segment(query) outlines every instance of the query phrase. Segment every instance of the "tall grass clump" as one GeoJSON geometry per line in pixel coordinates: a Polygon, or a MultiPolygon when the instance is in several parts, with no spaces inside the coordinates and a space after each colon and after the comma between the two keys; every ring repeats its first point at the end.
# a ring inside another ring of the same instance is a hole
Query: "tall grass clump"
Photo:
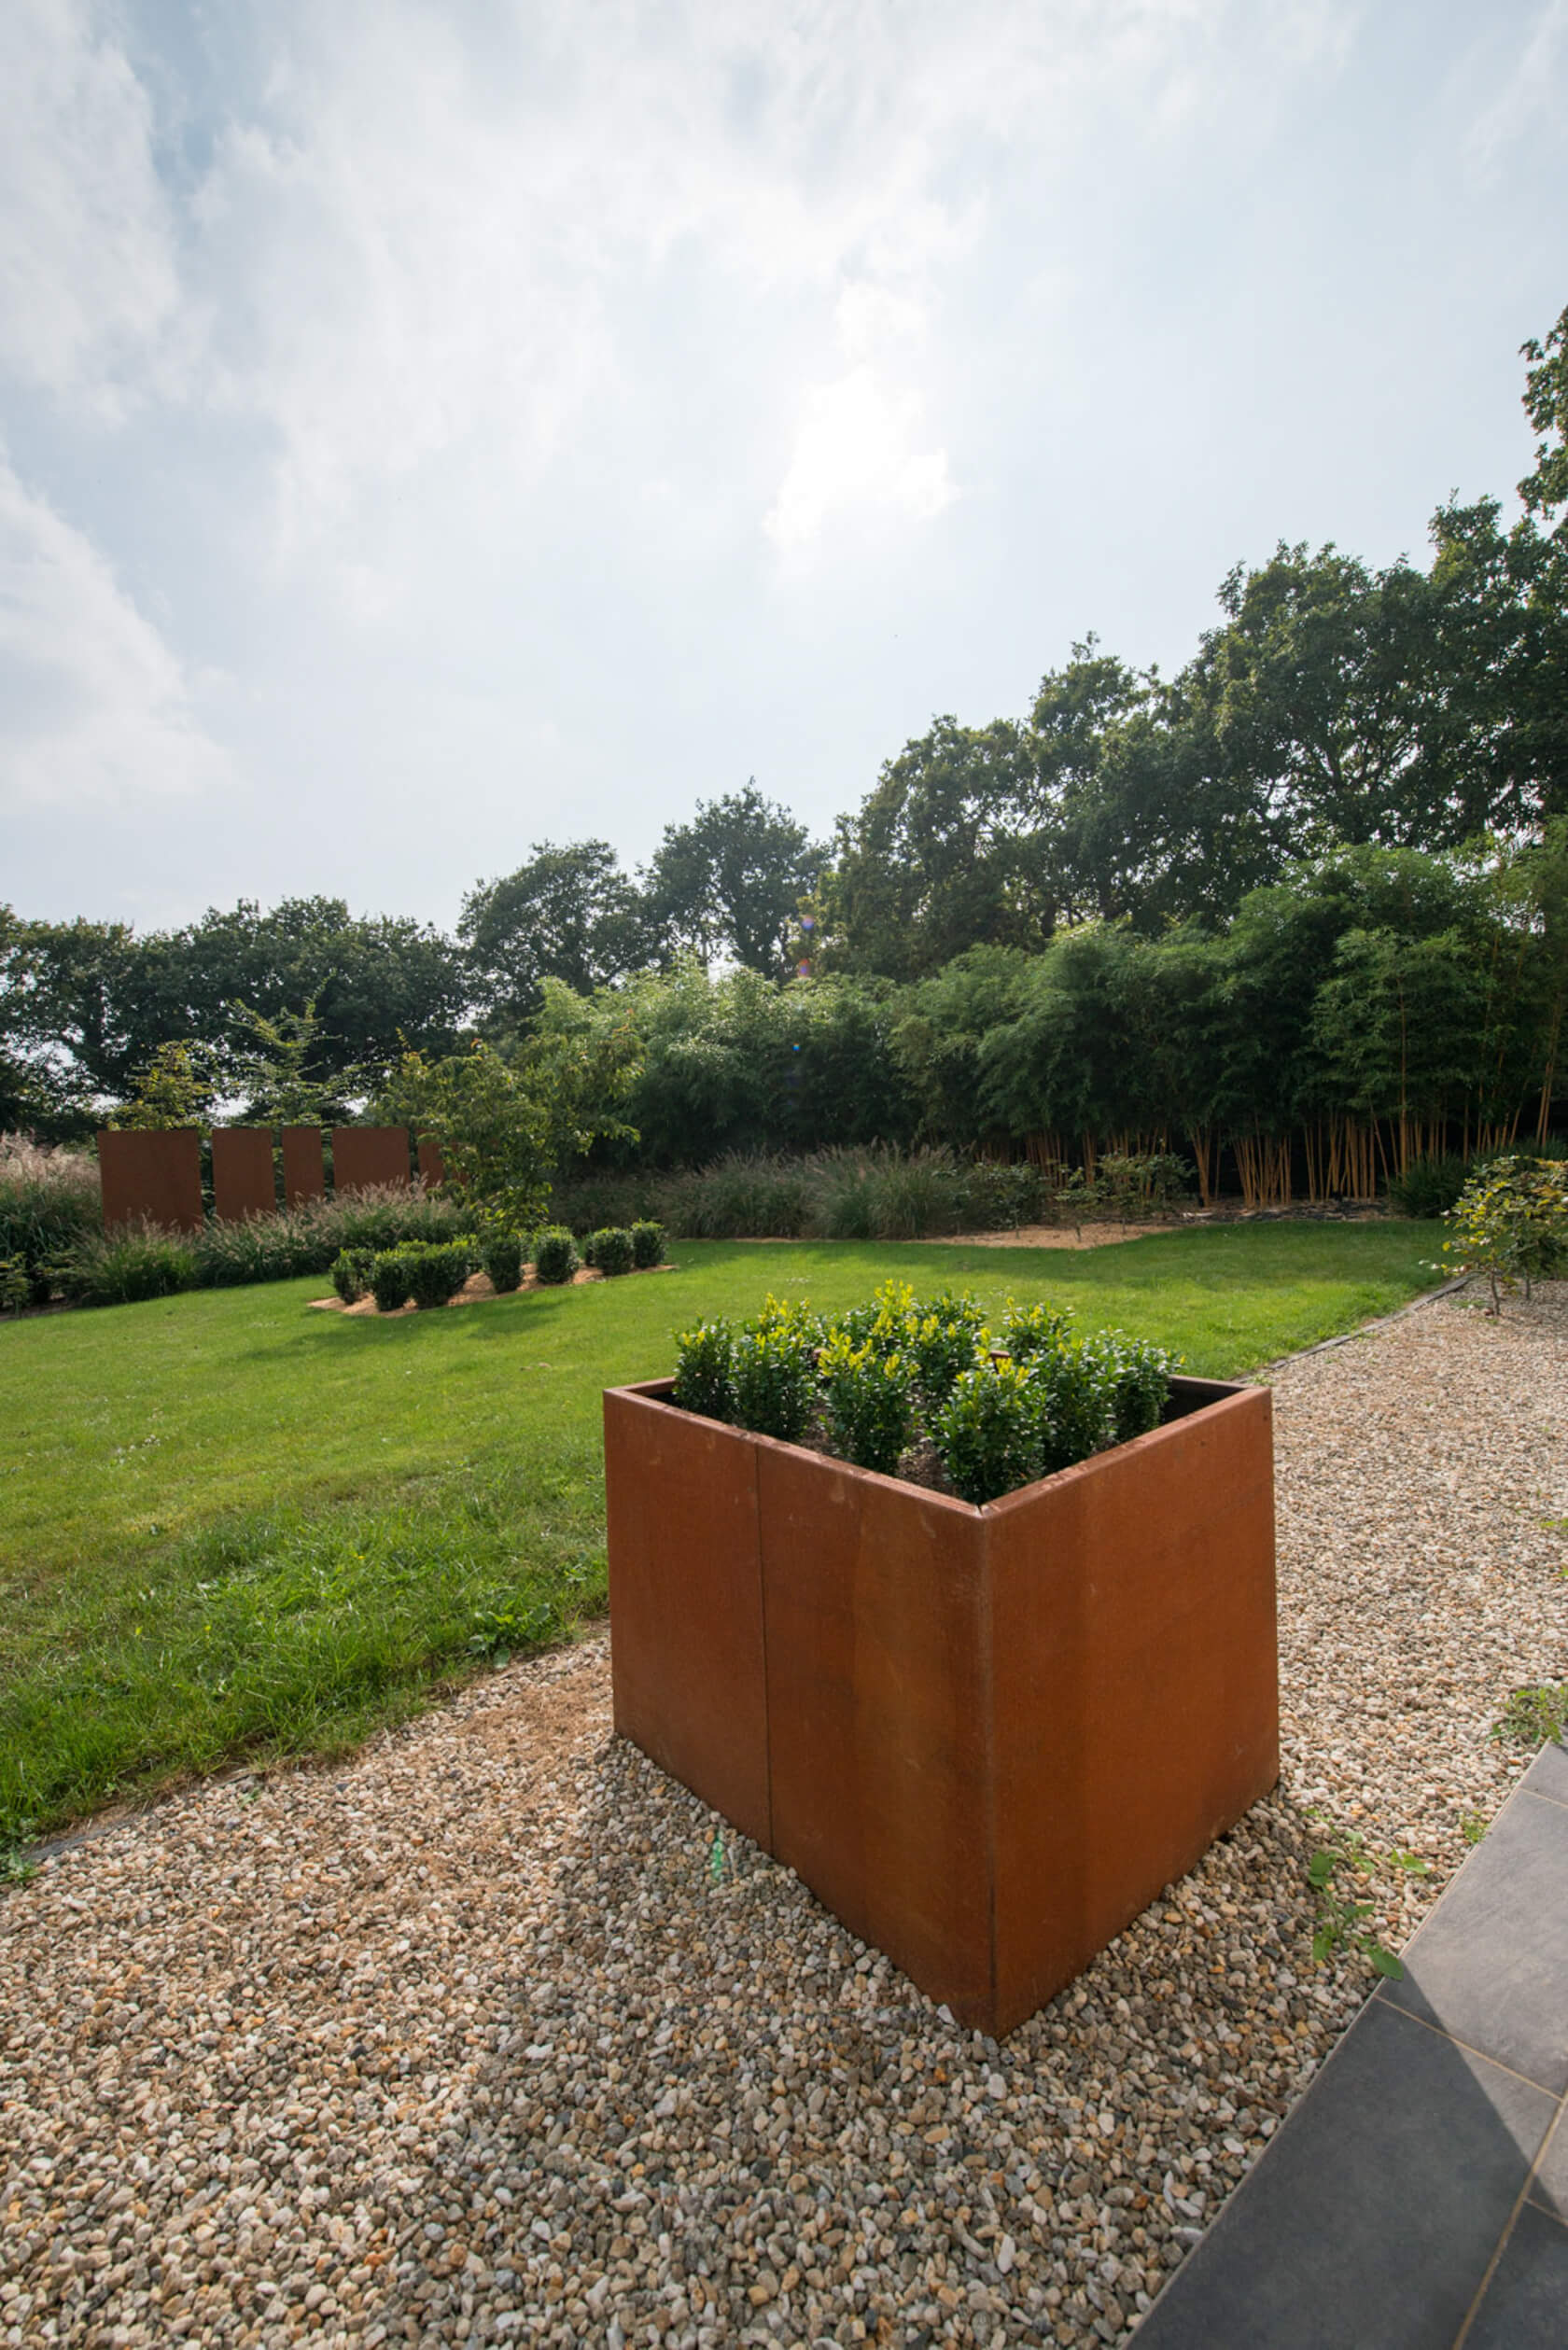
{"type": "Polygon", "coordinates": [[[686,1238],[723,1239],[758,1237],[794,1238],[802,1236],[809,1226],[811,1194],[810,1162],[772,1155],[733,1153],[727,1154],[682,1184],[671,1208],[686,1238]]]}
{"type": "Polygon", "coordinates": [[[57,1259],[59,1287],[76,1302],[96,1305],[124,1303],[185,1288],[241,1286],[310,1275],[329,1276],[342,1253],[382,1252],[406,1244],[455,1245],[474,1230],[475,1217],[466,1204],[415,1186],[384,1185],[243,1220],[210,1223],[197,1234],[169,1233],[146,1224],[83,1232],[57,1259]]]}
{"type": "Polygon", "coordinates": [[[56,1285],[53,1266],[76,1243],[98,1231],[101,1216],[98,1173],[93,1159],[87,1154],[39,1145],[24,1133],[0,1134],[0,1258],[19,1266],[26,1282],[29,1303],[47,1303],[56,1285]]]}

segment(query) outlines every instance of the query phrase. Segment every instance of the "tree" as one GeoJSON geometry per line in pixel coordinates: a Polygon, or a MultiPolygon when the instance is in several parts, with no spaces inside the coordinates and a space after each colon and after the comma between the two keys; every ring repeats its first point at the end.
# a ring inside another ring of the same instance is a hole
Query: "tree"
{"type": "Polygon", "coordinates": [[[549,841],[533,845],[529,860],[507,876],[476,886],[464,902],[457,932],[466,948],[469,985],[486,1025],[496,1033],[519,1030],[540,1006],[542,981],[553,977],[581,995],[625,974],[647,960],[648,932],[642,902],[608,842],[589,840],[558,846],[549,841]]]}
{"type": "Polygon", "coordinates": [[[856,818],[840,819],[832,869],[822,878],[816,907],[830,955],[837,967],[912,980],[938,970],[970,946],[986,944],[1038,950],[1050,936],[1057,905],[1049,853],[1040,837],[1040,790],[1033,742],[1029,728],[1008,720],[971,729],[945,715],[886,765],[856,818]]]}
{"type": "Polygon", "coordinates": [[[321,1125],[335,1123],[349,1114],[343,1088],[313,1077],[309,1072],[322,1040],[314,999],[309,1000],[301,1013],[284,1012],[273,1019],[244,1004],[232,1007],[237,1022],[252,1042],[235,1053],[235,1078],[247,1099],[244,1116],[248,1123],[321,1125]]]}
{"type": "Polygon", "coordinates": [[[445,1170],[444,1179],[489,1222],[508,1230],[525,1232],[540,1224],[549,1202],[553,1156],[550,1120],[545,1107],[521,1077],[490,1044],[476,1039],[467,1051],[433,1059],[417,1051],[406,1053],[390,1073],[373,1104],[374,1115],[389,1124],[408,1125],[418,1139],[438,1143],[445,1170]]]}
{"type": "Polygon", "coordinates": [[[1527,371],[1524,406],[1533,428],[1539,434],[1534,469],[1518,487],[1528,514],[1538,517],[1559,546],[1568,553],[1568,309],[1566,305],[1543,343],[1532,338],[1521,347],[1521,355],[1532,363],[1527,371]]]}
{"type": "Polygon", "coordinates": [[[801,901],[815,884],[822,856],[784,807],[766,801],[751,777],[744,789],[709,803],[698,802],[694,818],[685,825],[668,826],[643,878],[648,920],[667,951],[694,953],[707,961],[725,958],[765,976],[779,976],[790,967],[791,943],[798,935],[801,901]]]}
{"type": "Polygon", "coordinates": [[[210,1125],[215,1098],[215,1080],[211,1052],[197,1040],[175,1040],[159,1045],[139,1077],[135,1094],[108,1122],[115,1127],[135,1129],[204,1128],[210,1125]]]}

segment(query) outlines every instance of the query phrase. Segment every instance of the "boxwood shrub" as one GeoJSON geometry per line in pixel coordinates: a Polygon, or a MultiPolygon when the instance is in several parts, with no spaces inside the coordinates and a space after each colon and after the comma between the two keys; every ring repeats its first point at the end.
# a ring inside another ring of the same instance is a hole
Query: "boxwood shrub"
{"type": "Polygon", "coordinates": [[[351,1305],[361,1299],[369,1291],[375,1252],[366,1249],[357,1248],[341,1250],[330,1269],[334,1288],[344,1304],[351,1305]]]}
{"type": "Polygon", "coordinates": [[[408,1251],[403,1248],[395,1248],[378,1253],[372,1261],[371,1286],[379,1311],[385,1313],[395,1312],[408,1303],[412,1291],[412,1269],[408,1251]]]}
{"type": "Polygon", "coordinates": [[[525,1259],[525,1243],[522,1236],[512,1232],[492,1232],[485,1237],[481,1246],[480,1258],[482,1267],[496,1291],[500,1294],[513,1293],[521,1286],[525,1259]]]}
{"type": "Polygon", "coordinates": [[[471,1265],[469,1249],[462,1243],[441,1243],[410,1246],[403,1251],[408,1266],[410,1292],[417,1308],[431,1308],[445,1307],[467,1281],[471,1265]]]}
{"type": "Polygon", "coordinates": [[[603,1228],[592,1235],[583,1251],[584,1260],[609,1279],[630,1273],[635,1266],[635,1241],[630,1228],[610,1226],[603,1228]]]}
{"type": "Polygon", "coordinates": [[[664,1262],[665,1251],[665,1228],[661,1223],[649,1219],[640,1219],[630,1225],[635,1265],[637,1269],[649,1269],[664,1262]]]}
{"type": "Polygon", "coordinates": [[[539,1234],[535,1246],[535,1268],[537,1280],[542,1285],[561,1285],[570,1281],[579,1266],[579,1258],[574,1238],[568,1227],[548,1226],[539,1234]]]}
{"type": "Polygon", "coordinates": [[[981,1504],[1158,1425],[1168,1397],[1172,1363],[1164,1350],[1114,1331],[1079,1336],[1065,1315],[1048,1308],[1009,1308],[998,1333],[987,1331],[979,1303],[966,1293],[918,1301],[908,1287],[889,1281],[868,1302],[822,1323],[806,1308],[768,1301],[762,1315],[736,1330],[719,1320],[679,1334],[675,1404],[790,1442],[813,1433],[841,1458],[890,1475],[912,1447],[926,1443],[939,1459],[949,1490],[981,1504]]]}

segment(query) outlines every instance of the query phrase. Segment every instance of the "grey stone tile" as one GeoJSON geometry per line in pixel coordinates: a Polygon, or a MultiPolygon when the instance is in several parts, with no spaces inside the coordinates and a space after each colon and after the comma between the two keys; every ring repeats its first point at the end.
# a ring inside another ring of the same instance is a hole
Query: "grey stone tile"
{"type": "Polygon", "coordinates": [[[1378,1998],[1419,2017],[1560,2096],[1568,2086],[1568,1809],[1520,1786],[1404,1953],[1405,1979],[1381,1985],[1378,1998]]]}
{"type": "Polygon", "coordinates": [[[1373,2000],[1363,2012],[1265,2155],[1147,2315],[1136,2335],[1138,2350],[1450,2350],[1555,2113],[1553,2100],[1530,2084],[1463,2050],[1392,2007],[1373,2000]]]}
{"type": "Polygon", "coordinates": [[[1568,1806],[1568,1746],[1554,1742],[1544,1747],[1530,1767],[1521,1784],[1532,1792],[1568,1806]]]}
{"type": "Polygon", "coordinates": [[[1464,2340],[1464,2350],[1561,2350],[1568,2338],[1568,2228],[1528,2203],[1521,2211],[1464,2340]]]}
{"type": "Polygon", "coordinates": [[[1568,2225],[1568,2110],[1561,2109],[1557,2125],[1538,2161],[1537,2172],[1530,2186],[1529,2200],[1568,2225]]]}

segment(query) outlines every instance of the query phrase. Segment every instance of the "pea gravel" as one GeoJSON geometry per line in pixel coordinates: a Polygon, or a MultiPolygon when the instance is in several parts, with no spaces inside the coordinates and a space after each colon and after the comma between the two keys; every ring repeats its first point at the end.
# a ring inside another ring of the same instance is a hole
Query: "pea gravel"
{"type": "Polygon", "coordinates": [[[54,1856],[0,1903],[0,2337],[7,2344],[534,2343],[1112,2342],[1124,2334],[1261,2149],[1371,1985],[1362,1952],[1313,1965],[1308,1861],[1319,1844],[1362,1839],[1368,1925],[1395,1946],[1409,1933],[1526,1760],[1488,1736],[1509,1688],[1568,1672],[1568,1290],[1554,1286],[1491,1323],[1465,1298],[1435,1305],[1277,1372],[1285,1769],[1281,1788],[1040,2016],[999,2045],[960,2031],[824,1913],[800,1885],[609,1733],[608,1646],[600,1640],[495,1675],[339,1769],[205,1784],[54,1856]],[[1390,1859],[1396,1846],[1431,1864],[1419,1877],[1390,1859]]]}

